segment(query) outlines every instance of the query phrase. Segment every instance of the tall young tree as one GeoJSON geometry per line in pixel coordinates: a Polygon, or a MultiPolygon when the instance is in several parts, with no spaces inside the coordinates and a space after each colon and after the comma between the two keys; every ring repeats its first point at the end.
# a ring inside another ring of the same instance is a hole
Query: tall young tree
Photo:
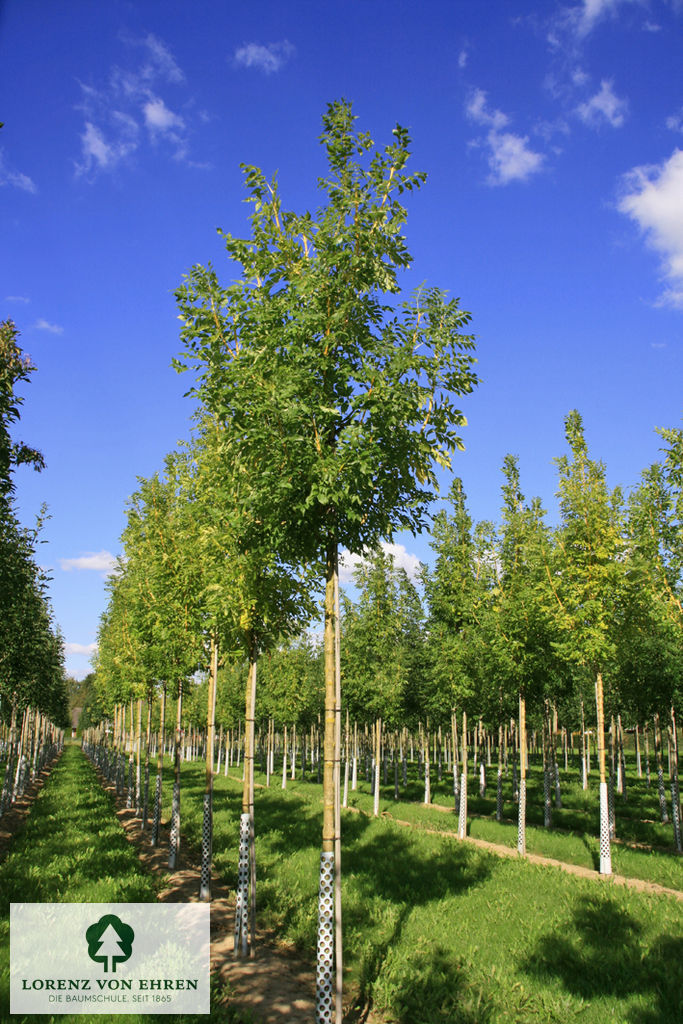
{"type": "Polygon", "coordinates": [[[618,488],[608,489],[604,464],[590,458],[580,414],[574,409],[565,419],[565,432],[571,455],[558,458],[561,523],[557,538],[557,560],[547,574],[555,598],[561,635],[556,645],[564,658],[589,670],[595,682],[598,751],[600,782],[600,873],[611,874],[611,855],[605,749],[604,707],[604,675],[614,668],[619,623],[623,616],[626,575],[626,551],[622,495],[618,488]]]}
{"type": "Polygon", "coordinates": [[[438,464],[449,465],[451,453],[461,446],[460,429],[465,420],[453,400],[474,387],[472,340],[460,333],[470,316],[436,289],[420,291],[411,302],[397,305],[398,273],[412,262],[401,231],[407,216],[400,197],[422,184],[426,175],[404,173],[409,154],[409,133],[397,125],[392,143],[377,152],[368,133],[355,132],[350,103],[332,103],[323,118],[323,141],[329,172],[318,184],[326,202],[315,214],[284,212],[277,185],[252,166],[244,169],[253,209],[251,237],[243,241],[225,233],[226,250],[242,275],[234,285],[222,288],[212,267],[193,267],[178,295],[187,358],[199,362],[198,393],[211,412],[221,417],[255,480],[271,522],[287,519],[289,548],[308,561],[323,557],[326,565],[326,687],[323,837],[318,965],[318,1019],[331,1020],[333,972],[330,881],[335,871],[335,723],[340,718],[335,651],[339,544],[358,554],[400,528],[420,528],[424,523],[438,464]]]}

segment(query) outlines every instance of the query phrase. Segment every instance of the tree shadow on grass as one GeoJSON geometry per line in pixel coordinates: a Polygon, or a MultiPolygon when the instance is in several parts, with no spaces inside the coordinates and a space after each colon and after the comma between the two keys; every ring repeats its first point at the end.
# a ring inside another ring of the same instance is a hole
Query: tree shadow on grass
{"type": "Polygon", "coordinates": [[[633,1024],[680,1024],[683,989],[683,939],[663,935],[649,949],[641,937],[642,926],[625,911],[612,902],[608,894],[597,897],[584,897],[574,915],[573,931],[565,935],[550,934],[539,940],[523,967],[529,973],[539,977],[550,976],[559,978],[567,991],[586,1001],[606,996],[626,999],[638,995],[648,1000],[648,1006],[624,1007],[622,1019],[633,1024]]]}
{"type": "Polygon", "coordinates": [[[382,1001],[389,1004],[396,1021],[429,1024],[443,1020],[468,1024],[479,1021],[485,1024],[490,1012],[481,993],[468,986],[465,972],[449,950],[432,943],[429,936],[427,948],[413,950],[408,961],[392,954],[401,947],[402,932],[415,907],[439,902],[485,881],[493,870],[494,862],[466,845],[451,841],[442,842],[437,850],[426,851],[424,843],[408,831],[387,829],[363,842],[359,842],[346,851],[344,858],[344,875],[353,877],[354,899],[344,910],[345,931],[351,946],[360,944],[359,998],[348,1020],[362,1021],[374,997],[379,994],[382,1001]],[[382,911],[382,917],[393,921],[388,930],[378,925],[378,938],[368,941],[368,909],[378,897],[389,905],[389,913],[382,911]]]}

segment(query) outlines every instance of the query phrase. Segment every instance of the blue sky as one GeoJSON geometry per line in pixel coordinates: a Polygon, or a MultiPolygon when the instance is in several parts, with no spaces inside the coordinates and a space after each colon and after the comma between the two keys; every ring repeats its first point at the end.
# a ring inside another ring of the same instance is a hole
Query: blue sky
{"type": "MultiPolygon", "coordinates": [[[[67,645],[67,669],[85,675],[105,601],[104,578],[119,548],[126,498],[188,431],[187,381],[169,366],[180,347],[173,292],[192,263],[213,261],[226,281],[230,275],[215,228],[242,234],[248,229],[240,162],[278,171],[285,205],[298,211],[318,205],[314,182],[325,166],[318,140],[322,112],[337,97],[352,100],[361,127],[383,145],[396,121],[410,128],[414,168],[429,172],[426,186],[410,198],[406,235],[415,263],[403,282],[408,290],[424,281],[448,290],[473,316],[482,384],[465,402],[467,451],[455,459],[475,518],[497,518],[503,455],[519,454],[524,492],[540,496],[553,514],[556,477],[552,459],[564,451],[563,418],[575,406],[583,415],[591,452],[606,461],[610,482],[629,488],[659,452],[654,427],[680,425],[683,408],[683,4],[678,0],[449,0],[340,0],[149,2],[70,0],[5,0],[0,9],[0,211],[0,317],[13,317],[37,369],[26,389],[19,437],[43,450],[48,468],[40,475],[20,470],[17,493],[22,518],[30,523],[43,501],[50,509],[39,560],[51,570],[53,607],[67,645]]],[[[408,556],[429,557],[427,538],[398,537],[408,556]]]]}

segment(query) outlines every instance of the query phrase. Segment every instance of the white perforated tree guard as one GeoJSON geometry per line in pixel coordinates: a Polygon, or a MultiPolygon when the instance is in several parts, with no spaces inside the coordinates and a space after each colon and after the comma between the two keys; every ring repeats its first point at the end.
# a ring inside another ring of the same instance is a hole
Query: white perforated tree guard
{"type": "Polygon", "coordinates": [[[240,817],[240,836],[235,918],[234,939],[234,954],[246,956],[248,952],[248,892],[250,868],[250,858],[249,854],[250,840],[250,813],[242,813],[240,817]]]}
{"type": "Polygon", "coordinates": [[[202,846],[199,899],[204,900],[209,900],[211,895],[211,870],[212,848],[212,793],[210,791],[204,793],[203,805],[202,846]]]}
{"type": "Polygon", "coordinates": [[[667,807],[666,794],[662,768],[661,765],[658,769],[658,789],[659,797],[661,822],[665,825],[669,820],[667,807]]]}
{"type": "Polygon", "coordinates": [[[458,829],[458,839],[465,839],[467,827],[467,777],[465,772],[463,772],[461,778],[459,810],[458,829]]]}
{"type": "Polygon", "coordinates": [[[172,809],[171,826],[169,848],[169,859],[168,863],[169,869],[173,870],[176,868],[180,842],[180,786],[178,781],[175,781],[173,786],[172,809]]]}
{"type": "Polygon", "coordinates": [[[156,781],[154,803],[154,811],[152,832],[151,841],[151,845],[154,846],[158,845],[159,836],[161,809],[161,775],[157,772],[156,781]]]}
{"type": "Polygon", "coordinates": [[[679,801],[675,776],[671,781],[672,809],[672,813],[674,832],[674,836],[677,849],[680,853],[682,850],[681,825],[679,813],[679,801]]]}
{"type": "Polygon", "coordinates": [[[608,874],[612,874],[610,840],[610,834],[608,796],[608,789],[607,782],[600,782],[599,786],[600,798],[600,874],[608,874]]]}
{"type": "Polygon", "coordinates": [[[517,850],[520,855],[526,855],[526,778],[521,778],[519,785],[518,812],[518,835],[517,850]]]}
{"type": "Polygon", "coordinates": [[[316,964],[316,1024],[332,1024],[334,1017],[334,995],[333,984],[334,962],[334,853],[321,852],[318,913],[317,959],[316,964]]]}

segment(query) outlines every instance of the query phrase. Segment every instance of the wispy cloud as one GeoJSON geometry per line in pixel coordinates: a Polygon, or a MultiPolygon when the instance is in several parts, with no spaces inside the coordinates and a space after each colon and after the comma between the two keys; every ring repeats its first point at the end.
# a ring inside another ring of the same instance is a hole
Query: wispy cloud
{"type": "Polygon", "coordinates": [[[488,180],[491,185],[505,185],[515,181],[526,181],[534,174],[541,170],[544,160],[544,155],[533,150],[529,144],[529,137],[505,130],[510,122],[509,117],[500,110],[489,107],[486,93],[478,88],[471,95],[466,105],[466,113],[470,120],[488,129],[485,136],[475,141],[475,146],[484,146],[488,152],[488,162],[491,173],[488,180]]]}
{"type": "Polygon", "coordinates": [[[283,41],[265,45],[257,43],[248,43],[237,49],[234,54],[233,61],[236,66],[260,71],[268,75],[280,71],[296,52],[294,46],[284,39],[283,41]]]}
{"type": "Polygon", "coordinates": [[[670,130],[676,132],[683,132],[683,106],[679,111],[666,119],[666,127],[670,130]]]}
{"type": "Polygon", "coordinates": [[[584,38],[594,31],[597,25],[607,18],[616,16],[620,7],[639,2],[642,0],[581,0],[581,2],[566,9],[561,13],[566,22],[580,38],[584,38]]]}
{"type": "Polygon", "coordinates": [[[27,304],[31,301],[28,297],[22,296],[9,295],[5,297],[5,301],[17,303],[27,304]]]}
{"type": "Polygon", "coordinates": [[[92,656],[97,651],[98,647],[97,643],[93,643],[86,645],[73,642],[65,642],[63,646],[65,655],[81,655],[92,656]]]}
{"type": "Polygon", "coordinates": [[[669,159],[658,165],[636,167],[623,179],[623,194],[619,202],[619,210],[636,222],[644,234],[647,244],[659,254],[661,261],[662,275],[669,285],[660,297],[659,303],[683,309],[683,150],[676,149],[669,159]]]}
{"type": "Polygon", "coordinates": [[[138,151],[147,137],[155,144],[164,142],[174,158],[181,160],[187,156],[189,130],[186,120],[171,107],[159,91],[168,86],[178,86],[185,82],[184,73],[167,47],[159,38],[151,34],[141,38],[123,38],[129,51],[142,51],[142,59],[123,66],[116,65],[111,69],[107,80],[98,87],[80,82],[81,98],[79,109],[84,113],[84,126],[80,135],[81,157],[75,164],[76,174],[92,180],[100,171],[112,171],[122,165],[138,151]]]}
{"type": "Polygon", "coordinates": [[[116,559],[108,550],[102,550],[98,552],[86,552],[75,558],[60,559],[60,566],[63,571],[81,570],[94,571],[100,572],[106,575],[110,574],[116,565],[116,559]]]}
{"type": "Polygon", "coordinates": [[[37,187],[31,178],[27,175],[12,168],[5,160],[3,152],[0,150],[0,186],[11,186],[30,193],[37,193],[37,187]]]}
{"type": "Polygon", "coordinates": [[[588,100],[577,107],[577,114],[588,126],[599,127],[606,122],[613,127],[620,127],[624,122],[628,109],[627,101],[616,96],[614,92],[612,82],[608,80],[602,80],[599,91],[588,100]]]}
{"type": "Polygon", "coordinates": [[[64,329],[62,326],[55,324],[49,322],[42,318],[40,318],[32,325],[35,330],[41,330],[60,335],[63,333],[64,329]]]}

